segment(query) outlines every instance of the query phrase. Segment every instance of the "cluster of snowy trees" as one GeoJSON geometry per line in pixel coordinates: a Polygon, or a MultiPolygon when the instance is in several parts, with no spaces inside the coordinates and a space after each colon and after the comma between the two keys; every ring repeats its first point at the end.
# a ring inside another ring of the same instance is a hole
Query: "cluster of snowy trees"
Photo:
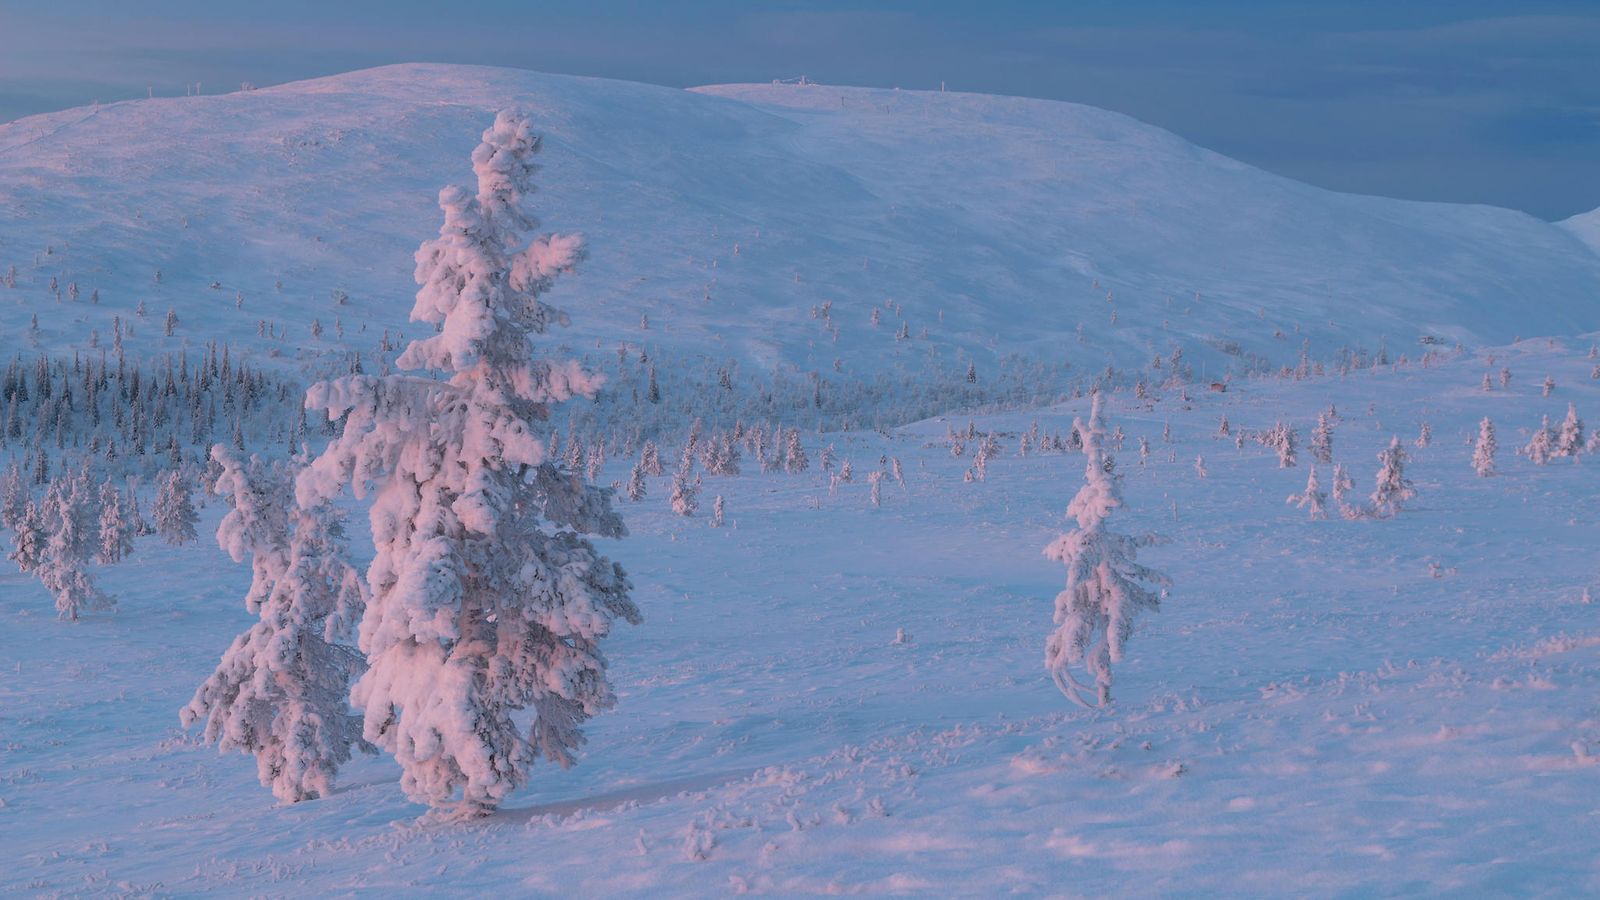
{"type": "Polygon", "coordinates": [[[297,446],[307,435],[308,421],[300,403],[301,389],[290,380],[238,360],[229,345],[210,344],[193,360],[188,353],[164,356],[143,367],[123,354],[119,344],[92,357],[11,359],[0,381],[0,454],[19,459],[38,485],[49,478],[52,457],[69,453],[94,459],[96,467],[120,474],[151,475],[163,469],[202,462],[210,445],[223,439],[242,449],[248,440],[254,445],[297,446]]]}
{"type": "Polygon", "coordinates": [[[88,459],[64,468],[48,480],[41,495],[35,497],[30,487],[31,478],[14,460],[0,477],[0,523],[12,532],[14,548],[8,556],[23,573],[36,575],[53,597],[59,617],[75,620],[85,611],[113,609],[116,600],[99,589],[90,570],[91,565],[113,565],[133,554],[135,537],[155,533],[174,545],[193,539],[196,514],[191,503],[189,480],[176,469],[162,478],[149,521],[144,518],[133,481],[121,489],[110,475],[97,483],[88,459]]]}
{"type": "Polygon", "coordinates": [[[1600,452],[1600,432],[1588,433],[1573,404],[1569,404],[1566,416],[1559,426],[1552,426],[1548,415],[1544,416],[1539,426],[1534,429],[1527,444],[1520,451],[1535,464],[1544,465],[1554,458],[1575,458],[1582,453],[1600,452]]]}
{"type": "Polygon", "coordinates": [[[594,402],[566,411],[564,428],[603,438],[618,447],[639,447],[647,438],[666,442],[681,437],[688,422],[701,421],[706,427],[731,431],[740,423],[782,423],[768,427],[797,428],[805,432],[881,430],[956,410],[978,410],[1047,405],[1077,395],[1092,381],[1066,363],[1049,363],[1018,357],[1004,357],[975,382],[967,380],[969,362],[941,357],[936,350],[910,358],[904,367],[865,374],[840,369],[808,370],[786,367],[754,372],[733,361],[716,362],[663,349],[623,345],[615,354],[592,354],[581,359],[586,368],[605,375],[607,383],[594,402]]]}

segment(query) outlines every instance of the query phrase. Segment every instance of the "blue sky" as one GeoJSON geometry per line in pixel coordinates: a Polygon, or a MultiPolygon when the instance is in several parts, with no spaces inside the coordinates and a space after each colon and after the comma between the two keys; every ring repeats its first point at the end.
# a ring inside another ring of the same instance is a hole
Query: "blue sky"
{"type": "Polygon", "coordinates": [[[1213,149],[1279,173],[1335,189],[1430,200],[1493,203],[1554,219],[1600,206],[1600,1],[1256,3],[1239,0],[1040,2],[731,2],[436,0],[277,0],[244,4],[196,0],[56,0],[50,3],[0,0],[0,121],[89,102],[182,92],[197,81],[207,93],[403,61],[471,62],[640,80],[677,86],[804,75],[821,82],[980,91],[1072,100],[1129,113],[1213,149]]]}

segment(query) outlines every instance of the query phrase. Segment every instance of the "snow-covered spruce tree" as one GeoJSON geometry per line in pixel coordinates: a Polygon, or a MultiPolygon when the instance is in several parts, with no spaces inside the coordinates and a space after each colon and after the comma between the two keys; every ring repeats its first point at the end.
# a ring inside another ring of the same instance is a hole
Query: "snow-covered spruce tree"
{"type": "Polygon", "coordinates": [[[155,530],[167,543],[178,546],[197,539],[196,524],[199,518],[193,507],[190,484],[179,469],[171,469],[161,478],[161,485],[152,506],[152,516],[155,530]]]}
{"type": "Polygon", "coordinates": [[[1479,477],[1489,477],[1496,474],[1494,457],[1497,450],[1497,444],[1494,425],[1489,417],[1485,417],[1481,422],[1478,436],[1475,442],[1472,464],[1476,473],[1479,477]]]}
{"type": "Polygon", "coordinates": [[[130,516],[127,502],[109,477],[99,487],[99,512],[96,561],[102,564],[114,564],[120,562],[133,552],[135,527],[130,516]]]}
{"type": "Polygon", "coordinates": [[[646,440],[642,448],[640,464],[646,476],[659,476],[663,474],[663,469],[659,457],[659,451],[654,441],[646,440]]]}
{"type": "Polygon", "coordinates": [[[218,443],[211,453],[224,469],[214,488],[231,507],[218,526],[217,543],[238,563],[250,556],[252,580],[244,605],[261,619],[234,640],[213,672],[179,714],[185,727],[204,722],[204,737],[224,751],[235,750],[256,756],[259,781],[284,803],[328,796],[338,766],[349,760],[353,748],[374,751],[362,738],[361,719],[350,711],[346,700],[352,676],[362,668],[358,653],[334,641],[347,635],[363,604],[360,575],[346,559],[341,520],[330,503],[302,509],[293,506],[292,476],[287,467],[253,457],[245,463],[231,447],[218,443]]]}
{"type": "Polygon", "coordinates": [[[1317,423],[1313,431],[1310,446],[1314,460],[1318,463],[1327,465],[1332,464],[1332,444],[1333,432],[1329,414],[1325,411],[1318,414],[1317,423]]]}
{"type": "Polygon", "coordinates": [[[1285,423],[1279,422],[1267,434],[1266,444],[1277,452],[1280,468],[1294,467],[1297,462],[1297,438],[1295,430],[1285,423]]]}
{"type": "Polygon", "coordinates": [[[1547,415],[1542,418],[1541,425],[1535,430],[1529,442],[1524,449],[1524,454],[1537,465],[1546,465],[1554,452],[1556,437],[1547,415]]]}
{"type": "Polygon", "coordinates": [[[7,555],[17,566],[19,571],[25,574],[32,574],[44,560],[46,538],[44,516],[40,502],[30,500],[25,503],[23,511],[11,526],[13,533],[13,550],[7,555]]]}
{"type": "Polygon", "coordinates": [[[783,461],[784,471],[791,474],[797,474],[806,471],[809,466],[809,459],[806,451],[801,441],[800,431],[797,427],[793,427],[788,430],[785,440],[784,460],[783,461]]]}
{"type": "Polygon", "coordinates": [[[1334,468],[1331,495],[1342,516],[1347,519],[1356,519],[1361,517],[1361,510],[1348,502],[1348,493],[1354,489],[1354,483],[1345,466],[1341,463],[1335,463],[1334,468]]]}
{"type": "Polygon", "coordinates": [[[686,444],[682,452],[680,463],[671,480],[669,491],[669,502],[675,514],[686,517],[693,516],[698,509],[697,495],[700,485],[698,477],[694,473],[694,453],[692,444],[686,444]]]}
{"type": "Polygon", "coordinates": [[[34,544],[32,570],[55,599],[58,616],[76,621],[82,611],[115,607],[115,599],[101,592],[86,571],[97,547],[99,514],[94,488],[85,469],[75,473],[65,471],[52,480],[31,522],[19,527],[17,562],[22,566],[23,531],[31,532],[27,539],[34,544]]]}
{"type": "Polygon", "coordinates": [[[1305,487],[1302,493],[1288,497],[1287,502],[1295,505],[1299,508],[1308,508],[1310,517],[1314,520],[1327,519],[1326,506],[1327,495],[1321,490],[1316,465],[1312,464],[1305,487]]]}
{"type": "Polygon", "coordinates": [[[1584,425],[1577,413],[1574,405],[1569,403],[1568,412],[1558,432],[1555,447],[1555,455],[1565,457],[1574,457],[1580,454],[1584,449],[1584,425]]]}
{"type": "Polygon", "coordinates": [[[28,484],[17,461],[13,460],[7,467],[5,474],[0,480],[0,524],[9,529],[15,529],[22,518],[30,499],[28,484]]]}
{"type": "Polygon", "coordinates": [[[626,485],[626,494],[631,502],[643,501],[647,493],[644,465],[642,461],[632,467],[629,479],[626,485]]]}
{"type": "Polygon", "coordinates": [[[1077,428],[1083,436],[1086,458],[1085,483],[1068,506],[1068,514],[1078,526],[1054,539],[1044,550],[1046,557],[1064,564],[1067,570],[1066,588],[1056,596],[1054,618],[1057,627],[1046,642],[1046,667],[1060,690],[1072,701],[1087,708],[1109,704],[1113,662],[1120,662],[1140,611],[1159,609],[1160,594],[1145,585],[1169,585],[1166,575],[1136,563],[1137,549],[1157,542],[1156,537],[1122,535],[1109,529],[1107,520],[1123,503],[1114,461],[1104,448],[1106,437],[1100,394],[1095,392],[1089,424],[1077,428]],[[1082,663],[1095,681],[1095,703],[1084,698],[1089,689],[1072,676],[1070,666],[1082,663]]]}
{"type": "Polygon", "coordinates": [[[1371,496],[1373,514],[1381,518],[1393,517],[1402,507],[1404,503],[1416,495],[1410,481],[1404,477],[1404,466],[1407,456],[1397,437],[1392,437],[1390,445],[1378,454],[1380,465],[1376,478],[1375,490],[1371,496]]]}
{"type": "Polygon", "coordinates": [[[375,491],[370,515],[376,554],[367,575],[370,595],[358,637],[369,666],[351,692],[369,740],[396,755],[408,797],[463,815],[485,814],[525,781],[536,757],[571,766],[583,741],[582,723],[615,703],[600,645],[617,620],[640,621],[624,571],[597,551],[586,535],[625,536],[610,490],[594,486],[550,460],[535,430],[554,404],[595,393],[602,381],[573,362],[535,358],[533,339],[566,316],[538,299],[584,255],[579,236],[527,235],[538,225],[525,206],[540,144],[526,116],[510,111],[499,114],[472,155],[478,193],[451,187],[439,193],[445,224],[416,252],[418,292],[411,319],[439,327],[437,334],[415,341],[395,361],[400,370],[446,375],[354,375],[312,386],[306,405],[346,419],[343,430],[296,481],[300,506],[315,506],[350,482],[359,497],[375,491]]]}

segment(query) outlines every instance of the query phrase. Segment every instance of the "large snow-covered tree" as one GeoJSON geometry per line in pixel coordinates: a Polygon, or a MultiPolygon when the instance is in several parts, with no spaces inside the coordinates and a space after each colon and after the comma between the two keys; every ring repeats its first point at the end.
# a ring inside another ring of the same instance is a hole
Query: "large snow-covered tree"
{"type": "Polygon", "coordinates": [[[1157,542],[1155,537],[1124,535],[1111,530],[1107,521],[1124,504],[1113,458],[1105,450],[1106,433],[1100,394],[1095,392],[1088,426],[1075,422],[1075,427],[1083,436],[1086,459],[1085,483],[1069,504],[1067,514],[1076,521],[1076,527],[1058,537],[1043,549],[1046,557],[1064,564],[1067,570],[1066,588],[1056,596],[1054,619],[1057,627],[1046,643],[1046,666],[1061,691],[1072,701],[1086,707],[1103,706],[1110,702],[1111,664],[1121,660],[1140,611],[1159,609],[1161,595],[1150,587],[1170,584],[1165,574],[1136,563],[1137,549],[1157,542]],[[1094,703],[1085,698],[1090,689],[1072,676],[1071,665],[1083,664],[1095,681],[1094,703]]]}
{"type": "Polygon", "coordinates": [[[376,555],[367,573],[370,595],[358,636],[369,665],[352,692],[368,740],[395,754],[403,769],[402,787],[411,798],[468,815],[488,812],[525,781],[537,756],[569,766],[583,741],[582,724],[615,703],[600,645],[617,620],[640,621],[623,569],[601,555],[585,535],[620,537],[626,533],[609,489],[592,486],[548,457],[536,423],[548,419],[550,406],[577,396],[592,397],[602,382],[575,363],[535,357],[533,338],[567,318],[539,298],[584,256],[579,236],[527,235],[538,226],[526,206],[540,144],[527,117],[510,111],[499,114],[472,155],[477,192],[451,187],[439,193],[445,224],[416,253],[417,296],[411,319],[436,327],[438,333],[411,343],[395,363],[415,375],[354,375],[312,386],[306,404],[346,420],[342,432],[297,480],[300,504],[317,504],[349,482],[360,497],[374,494],[370,515],[376,555]]]}
{"type": "Polygon", "coordinates": [[[231,506],[216,530],[218,544],[238,563],[250,558],[253,578],[244,605],[261,619],[235,638],[214,671],[179,714],[184,726],[203,721],[205,738],[223,750],[236,750],[256,756],[260,782],[286,803],[329,795],[338,766],[349,759],[354,748],[370,749],[362,739],[362,723],[346,704],[350,681],[361,666],[360,655],[337,641],[348,633],[363,602],[359,573],[346,559],[341,519],[330,504],[295,507],[290,469],[252,457],[247,463],[230,447],[218,443],[211,453],[222,468],[214,489],[231,506]]]}

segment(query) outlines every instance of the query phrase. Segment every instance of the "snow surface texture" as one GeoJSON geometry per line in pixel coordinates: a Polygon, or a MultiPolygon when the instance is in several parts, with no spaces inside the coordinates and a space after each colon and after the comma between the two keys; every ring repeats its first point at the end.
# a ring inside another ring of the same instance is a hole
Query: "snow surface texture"
{"type": "Polygon", "coordinates": [[[1333,193],[1258,171],[1119,114],[1067,103],[975,95],[791,85],[725,86],[683,91],[631,83],[462,66],[400,65],[231,95],[132,101],[23,119],[0,128],[0,272],[18,266],[16,295],[0,289],[2,340],[19,344],[31,312],[41,312],[45,348],[76,346],[144,299],[156,318],[175,307],[181,325],[170,339],[152,321],[137,340],[169,348],[208,339],[253,340],[262,318],[295,328],[287,341],[267,346],[291,359],[342,344],[368,350],[385,328],[409,334],[410,259],[440,186],[453,183],[483,124],[505,105],[526,108],[545,141],[548,168],[537,203],[550,230],[585,233],[595,262],[550,295],[578,324],[562,337],[580,349],[624,340],[754,364],[824,369],[841,357],[860,373],[913,364],[933,351],[988,367],[1007,353],[1070,361],[1085,372],[1143,362],[1180,344],[1199,376],[1215,376],[1240,353],[1291,363],[1304,336],[1320,357],[1343,345],[1410,347],[1422,335],[1477,344],[1600,328],[1600,258],[1570,230],[1504,209],[1407,202],[1333,193]],[[870,310],[888,300],[902,305],[911,340],[895,342],[895,320],[874,327],[870,310]],[[840,335],[835,341],[806,311],[831,300],[840,335]],[[81,297],[57,308],[46,284],[80,284],[81,297]],[[317,340],[307,331],[314,317],[329,330],[317,340]]]}
{"type": "MultiPolygon", "coordinates": [[[[1595,461],[1588,456],[1539,466],[1504,449],[1494,478],[1474,474],[1470,442],[1487,414],[1511,444],[1568,403],[1600,411],[1584,345],[1552,351],[1542,339],[1499,351],[1496,362],[1523,374],[1508,391],[1481,392],[1484,357],[1304,382],[1259,381],[1143,412],[1112,396],[1108,420],[1155,447],[1145,469],[1124,460],[1127,529],[1162,531],[1173,543],[1141,554],[1173,578],[1173,595],[1128,644],[1111,713],[1081,711],[1061,698],[1041,663],[1062,568],[1038,552],[1065,524],[1063,509],[1082,476],[1079,454],[1015,456],[1032,412],[978,419],[1002,438],[984,483],[966,483],[943,441],[944,421],[880,436],[829,436],[865,472],[885,452],[903,460],[908,490],[891,483],[874,509],[862,477],[830,494],[824,471],[712,479],[728,503],[726,528],[671,513],[663,474],[628,512],[627,560],[647,622],[610,639],[618,708],[592,722],[587,753],[570,773],[547,768],[493,817],[473,826],[417,827],[389,759],[352,762],[332,797],[282,808],[257,784],[251,761],[204,745],[173,718],[234,635],[254,621],[238,604],[251,575],[215,552],[151,542],[101,579],[122,600],[118,613],[58,624],[44,589],[23,575],[0,574],[0,836],[13,863],[0,871],[0,893],[340,894],[357,890],[696,895],[736,891],[827,892],[1303,895],[1424,893],[1584,895],[1600,891],[1592,824],[1600,760],[1600,605],[1583,602],[1595,589],[1595,461]],[[1332,448],[1365,492],[1391,436],[1433,424],[1432,446],[1407,450],[1417,495],[1395,518],[1314,521],[1282,500],[1303,486],[1306,464],[1282,470],[1272,449],[1213,437],[1219,415],[1255,432],[1282,420],[1306,433],[1330,402],[1339,410],[1332,448]],[[1544,399],[1535,373],[1549,372],[1563,387],[1544,399]],[[1200,479],[1189,461],[1203,452],[1209,476],[1200,479]]],[[[1065,431],[1085,402],[1037,413],[1044,429],[1065,431]]],[[[615,458],[601,478],[624,478],[633,461],[615,458]]]]}

